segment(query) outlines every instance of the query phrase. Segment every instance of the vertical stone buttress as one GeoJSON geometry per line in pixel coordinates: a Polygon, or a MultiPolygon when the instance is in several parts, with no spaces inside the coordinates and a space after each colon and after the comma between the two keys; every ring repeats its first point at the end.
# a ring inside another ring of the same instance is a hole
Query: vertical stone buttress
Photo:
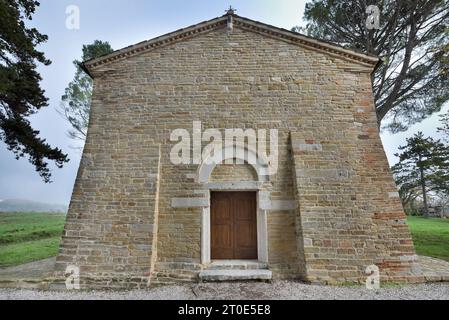
{"type": "MultiPolygon", "coordinates": [[[[422,275],[418,265],[410,232],[406,224],[406,219],[380,138],[376,118],[369,74],[356,77],[347,76],[347,83],[355,92],[348,91],[348,99],[354,98],[352,108],[334,108],[333,121],[321,126],[317,120],[315,127],[291,133],[291,140],[297,200],[299,204],[297,224],[298,250],[305,263],[304,280],[331,283],[352,282],[363,282],[366,278],[365,269],[373,264],[380,268],[381,280],[407,282],[422,282],[422,275]]],[[[345,95],[345,87],[341,86],[341,93],[345,95]]]]}
{"type": "Polygon", "coordinates": [[[131,125],[120,126],[127,121],[119,110],[108,110],[104,102],[108,97],[106,80],[96,77],[95,82],[88,134],[69,209],[56,266],[56,276],[62,279],[67,265],[77,266],[80,270],[81,288],[125,288],[146,286],[154,265],[157,253],[157,237],[160,161],[160,145],[154,139],[153,135],[140,132],[131,125]]]}

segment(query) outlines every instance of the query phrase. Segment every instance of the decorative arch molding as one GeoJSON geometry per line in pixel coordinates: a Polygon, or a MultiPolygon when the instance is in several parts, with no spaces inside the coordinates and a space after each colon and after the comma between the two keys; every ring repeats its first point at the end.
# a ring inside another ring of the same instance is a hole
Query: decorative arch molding
{"type": "Polygon", "coordinates": [[[216,166],[223,163],[227,160],[234,159],[240,160],[252,166],[257,174],[259,183],[269,181],[269,162],[266,156],[257,152],[255,149],[248,146],[244,148],[232,145],[221,149],[221,152],[215,153],[204,159],[198,168],[195,181],[199,183],[209,183],[211,175],[216,166]]]}

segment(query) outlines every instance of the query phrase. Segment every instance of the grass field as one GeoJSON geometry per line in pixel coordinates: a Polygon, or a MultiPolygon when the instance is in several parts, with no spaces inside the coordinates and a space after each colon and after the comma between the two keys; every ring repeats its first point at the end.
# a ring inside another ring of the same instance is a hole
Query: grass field
{"type": "Polygon", "coordinates": [[[449,261],[449,219],[429,218],[410,216],[408,218],[408,222],[413,238],[416,250],[418,254],[437,258],[449,261]]]}
{"type": "Polygon", "coordinates": [[[12,266],[43,259],[57,255],[61,234],[63,230],[65,219],[65,214],[49,213],[24,213],[0,213],[0,267],[12,266]]]}

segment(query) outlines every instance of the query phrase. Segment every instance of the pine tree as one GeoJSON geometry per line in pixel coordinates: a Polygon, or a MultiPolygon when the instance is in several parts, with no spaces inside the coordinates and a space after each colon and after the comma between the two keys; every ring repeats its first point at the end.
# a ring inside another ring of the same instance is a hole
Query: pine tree
{"type": "Polygon", "coordinates": [[[53,160],[59,169],[68,161],[67,155],[63,153],[60,149],[51,147],[45,140],[39,137],[39,131],[33,129],[28,117],[48,105],[48,99],[44,96],[45,92],[40,86],[41,77],[36,70],[37,62],[48,66],[51,62],[45,58],[44,53],[37,50],[36,46],[46,41],[47,37],[34,28],[28,28],[24,25],[26,20],[31,20],[39,3],[31,0],[0,0],[0,138],[6,145],[8,149],[14,153],[17,159],[27,156],[45,182],[50,182],[51,173],[46,160],[53,160]]]}
{"type": "Polygon", "coordinates": [[[372,82],[379,124],[388,115],[389,123],[388,128],[393,132],[406,130],[409,126],[426,118],[436,112],[449,100],[449,0],[374,0],[370,1],[360,0],[312,0],[306,4],[305,17],[307,24],[305,30],[309,35],[339,44],[345,47],[381,57],[382,63],[378,65],[372,76],[372,82]],[[379,29],[370,29],[365,26],[369,15],[367,11],[368,5],[376,5],[380,10],[379,29]]]}
{"type": "Polygon", "coordinates": [[[429,193],[443,190],[447,185],[449,181],[448,168],[449,170],[449,152],[447,147],[439,140],[424,136],[421,131],[410,138],[407,139],[407,145],[398,147],[401,153],[395,155],[400,158],[398,163],[392,167],[393,174],[400,189],[400,193],[404,204],[411,200],[420,196],[423,200],[424,208],[424,215],[428,217],[428,197],[429,193]]]}
{"type": "Polygon", "coordinates": [[[437,128],[438,132],[442,134],[443,134],[444,138],[445,141],[449,143],[449,111],[445,114],[440,116],[441,127],[437,128]]]}

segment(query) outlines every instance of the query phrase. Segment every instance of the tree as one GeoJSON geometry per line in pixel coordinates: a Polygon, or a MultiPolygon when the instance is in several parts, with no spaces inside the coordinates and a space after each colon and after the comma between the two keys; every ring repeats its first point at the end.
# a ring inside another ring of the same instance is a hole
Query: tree
{"type": "Polygon", "coordinates": [[[404,204],[419,197],[422,197],[424,208],[424,214],[428,216],[428,195],[432,192],[440,192],[447,188],[449,181],[448,168],[449,170],[449,152],[447,147],[439,140],[435,140],[429,137],[425,138],[420,131],[411,138],[407,138],[407,145],[398,147],[401,153],[395,155],[400,158],[398,163],[392,167],[393,174],[400,189],[400,194],[404,204]]]}
{"type": "Polygon", "coordinates": [[[440,218],[444,218],[445,216],[446,211],[449,206],[449,195],[446,191],[446,193],[442,192],[438,192],[436,195],[437,199],[436,200],[436,204],[439,208],[440,218]]]}
{"type": "MultiPolygon", "coordinates": [[[[92,96],[93,82],[90,76],[86,74],[84,70],[80,66],[80,61],[76,60],[73,63],[76,69],[74,80],[70,82],[64,93],[60,107],[58,111],[71,125],[72,129],[68,131],[68,136],[73,139],[85,140],[88,126],[91,100],[92,96]]],[[[113,52],[112,46],[107,42],[97,40],[92,44],[84,45],[82,51],[82,61],[90,60],[113,52]]]]}
{"type": "Polygon", "coordinates": [[[378,65],[372,76],[373,89],[379,126],[387,115],[390,123],[386,127],[393,132],[404,131],[411,125],[420,121],[440,110],[444,103],[449,100],[449,74],[448,70],[449,52],[449,0],[334,0],[313,0],[306,4],[305,13],[306,26],[305,30],[309,35],[339,44],[345,47],[381,57],[382,63],[378,65]],[[380,10],[380,28],[369,30],[366,26],[368,16],[367,5],[377,5],[380,10]]]}
{"type": "Polygon", "coordinates": [[[443,134],[446,141],[449,142],[449,111],[445,114],[440,116],[441,119],[440,120],[442,124],[442,127],[437,128],[437,131],[443,134]]]}
{"type": "Polygon", "coordinates": [[[51,174],[47,160],[53,160],[58,168],[62,168],[64,163],[68,162],[67,156],[60,149],[51,147],[45,140],[39,137],[39,131],[33,129],[27,117],[36,113],[40,108],[48,106],[48,101],[39,83],[42,79],[36,70],[37,62],[48,66],[51,62],[45,58],[44,53],[37,50],[36,46],[46,41],[47,37],[34,28],[28,28],[24,25],[26,20],[31,20],[39,3],[31,0],[22,0],[18,1],[8,0],[0,0],[0,138],[6,145],[8,149],[14,153],[17,159],[27,156],[45,182],[50,182],[51,174]]]}
{"type": "Polygon", "coordinates": [[[420,198],[421,194],[418,171],[406,170],[409,168],[405,168],[399,163],[391,168],[395,179],[396,184],[399,188],[399,192],[400,198],[405,209],[408,214],[414,215],[416,212],[416,200],[420,198]]]}

